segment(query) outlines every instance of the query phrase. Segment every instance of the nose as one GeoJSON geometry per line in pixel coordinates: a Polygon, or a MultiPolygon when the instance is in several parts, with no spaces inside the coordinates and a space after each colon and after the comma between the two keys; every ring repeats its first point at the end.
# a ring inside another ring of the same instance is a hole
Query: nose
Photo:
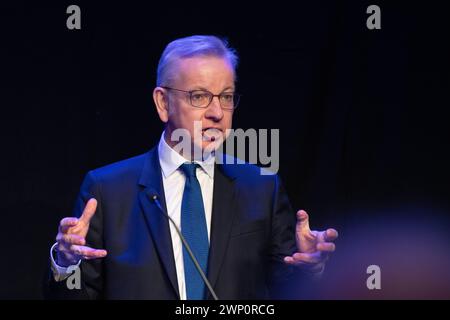
{"type": "Polygon", "coordinates": [[[205,117],[211,119],[215,121],[219,121],[223,118],[224,114],[222,108],[221,108],[219,99],[216,95],[216,97],[213,97],[213,98],[205,113],[205,117]]]}

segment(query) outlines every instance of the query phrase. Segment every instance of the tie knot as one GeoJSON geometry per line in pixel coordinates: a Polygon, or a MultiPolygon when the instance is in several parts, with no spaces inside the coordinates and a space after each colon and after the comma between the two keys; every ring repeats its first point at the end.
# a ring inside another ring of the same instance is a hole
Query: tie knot
{"type": "Polygon", "coordinates": [[[198,164],[196,163],[190,162],[192,163],[183,163],[180,167],[180,168],[183,172],[187,178],[192,178],[192,177],[196,178],[196,169],[198,166],[198,164]]]}

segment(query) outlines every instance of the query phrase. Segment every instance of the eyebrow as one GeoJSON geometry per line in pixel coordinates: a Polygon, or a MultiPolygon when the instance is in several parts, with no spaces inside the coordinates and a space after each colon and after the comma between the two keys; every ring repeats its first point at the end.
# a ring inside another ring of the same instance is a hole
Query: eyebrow
{"type": "MultiPolygon", "coordinates": [[[[210,92],[211,91],[205,88],[206,87],[198,86],[194,86],[194,88],[188,91],[192,91],[199,90],[206,91],[210,92]]],[[[234,90],[236,89],[232,86],[229,86],[225,88],[220,92],[222,93],[227,91],[228,90],[236,91],[234,90]]]]}

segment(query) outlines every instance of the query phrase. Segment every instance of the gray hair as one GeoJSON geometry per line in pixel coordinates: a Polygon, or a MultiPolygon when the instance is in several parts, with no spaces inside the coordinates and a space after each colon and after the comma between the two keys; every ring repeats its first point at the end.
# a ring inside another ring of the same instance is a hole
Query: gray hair
{"type": "Polygon", "coordinates": [[[171,67],[174,62],[180,59],[201,56],[212,56],[221,57],[227,59],[235,72],[238,62],[238,57],[236,51],[232,48],[228,46],[228,42],[215,36],[207,35],[195,35],[178,39],[177,39],[169,43],[163,52],[159,61],[157,71],[157,86],[166,85],[169,80],[171,67]]]}

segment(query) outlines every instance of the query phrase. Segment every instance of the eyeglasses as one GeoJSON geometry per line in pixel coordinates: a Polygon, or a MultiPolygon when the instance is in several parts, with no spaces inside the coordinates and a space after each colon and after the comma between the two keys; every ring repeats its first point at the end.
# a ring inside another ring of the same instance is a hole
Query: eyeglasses
{"type": "Polygon", "coordinates": [[[227,110],[232,110],[237,108],[241,95],[233,92],[224,92],[220,94],[216,95],[206,90],[196,90],[188,91],[164,86],[160,86],[165,89],[178,91],[188,93],[190,99],[190,103],[193,107],[202,108],[207,108],[211,102],[214,97],[218,97],[221,108],[227,110]]]}

